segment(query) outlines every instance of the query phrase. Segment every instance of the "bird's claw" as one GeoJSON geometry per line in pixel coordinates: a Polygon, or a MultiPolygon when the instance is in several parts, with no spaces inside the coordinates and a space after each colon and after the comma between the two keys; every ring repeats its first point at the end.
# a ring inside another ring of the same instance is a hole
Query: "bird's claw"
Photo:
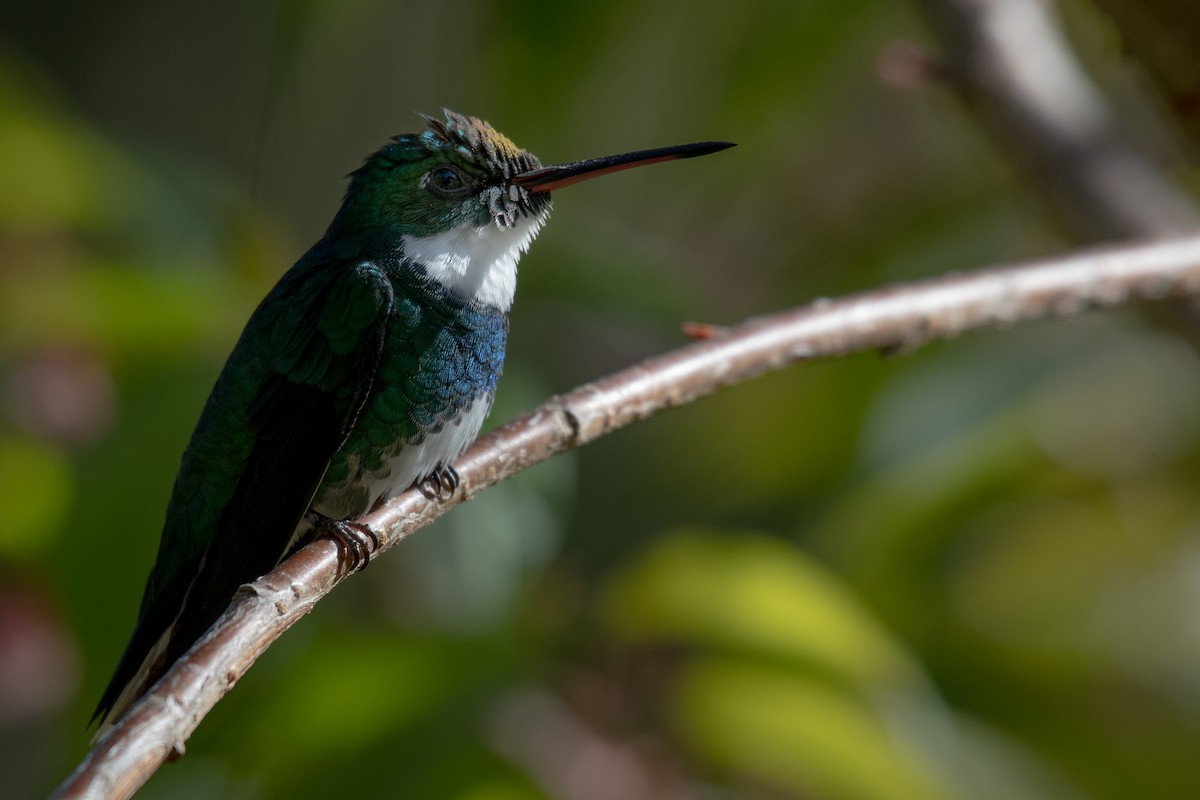
{"type": "Polygon", "coordinates": [[[339,562],[344,564],[346,574],[367,568],[373,554],[378,550],[380,543],[379,536],[367,524],[345,520],[339,520],[322,517],[318,522],[316,536],[332,539],[338,546],[339,554],[339,562]]]}
{"type": "Polygon", "coordinates": [[[437,466],[429,475],[417,482],[418,489],[429,499],[446,500],[452,498],[460,483],[460,476],[454,468],[447,464],[437,466]]]}

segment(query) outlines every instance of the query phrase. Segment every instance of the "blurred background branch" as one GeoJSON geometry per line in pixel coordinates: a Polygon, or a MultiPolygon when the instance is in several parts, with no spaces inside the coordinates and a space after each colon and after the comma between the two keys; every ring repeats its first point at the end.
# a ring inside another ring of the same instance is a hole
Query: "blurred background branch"
{"type": "MultiPolygon", "coordinates": [[[[1077,243],[1167,236],[1200,228],[1200,210],[1175,175],[1187,148],[1175,125],[1161,113],[1159,98],[1127,91],[1106,94],[1089,74],[1079,44],[1071,41],[1064,26],[1061,4],[1052,0],[918,0],[920,8],[938,42],[942,60],[935,63],[918,49],[901,42],[885,51],[884,60],[917,60],[916,66],[890,65],[909,74],[921,70],[954,90],[994,139],[1000,152],[1014,164],[1027,191],[1041,203],[1064,236],[1077,243]]],[[[1150,320],[1170,329],[1200,349],[1200,303],[1193,297],[1177,303],[1156,307],[1150,320]]],[[[1109,5],[1129,10],[1144,25],[1157,16],[1132,11],[1131,4],[1116,0],[1109,5]]],[[[1157,64],[1164,49],[1153,45],[1145,51],[1157,64]]],[[[1160,7],[1172,5],[1171,0],[1155,0],[1160,7]]]]}
{"type": "Polygon", "coordinates": [[[1087,74],[1061,26],[1058,4],[1044,0],[920,0],[919,4],[945,56],[944,75],[995,138],[1002,152],[1010,156],[1023,172],[1023,178],[1049,207],[1070,237],[1081,242],[1119,238],[1139,238],[1173,234],[1195,229],[1200,221],[1194,199],[1181,189],[1158,158],[1148,153],[1121,116],[1087,74]]]}

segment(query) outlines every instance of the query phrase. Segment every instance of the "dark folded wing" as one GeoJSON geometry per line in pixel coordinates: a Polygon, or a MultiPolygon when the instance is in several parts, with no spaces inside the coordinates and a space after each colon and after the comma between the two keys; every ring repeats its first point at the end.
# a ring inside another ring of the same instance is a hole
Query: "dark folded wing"
{"type": "Polygon", "coordinates": [[[135,696],[141,693],[210,626],[228,604],[237,588],[269,571],[283,555],[334,454],[347,435],[369,393],[378,364],[392,301],[391,284],[373,264],[310,264],[301,262],[280,281],[254,314],[218,380],[183,459],[168,511],[158,557],[148,580],[137,628],[95,714],[101,718],[113,709],[129,681],[140,681],[135,696]]]}

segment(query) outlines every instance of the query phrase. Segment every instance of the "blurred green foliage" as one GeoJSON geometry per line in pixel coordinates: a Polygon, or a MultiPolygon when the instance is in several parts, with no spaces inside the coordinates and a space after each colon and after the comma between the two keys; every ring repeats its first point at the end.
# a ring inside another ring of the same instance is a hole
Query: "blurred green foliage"
{"type": "MultiPolygon", "coordinates": [[[[140,796],[150,798],[345,796],[523,800],[527,798],[1193,798],[1200,792],[1200,642],[1193,617],[1200,564],[1200,384],[1194,350],[1127,311],[976,335],[901,357],[865,356],[794,369],[722,393],[538,467],[461,508],[349,581],[267,653],[140,796]]],[[[359,158],[443,105],[483,117],[548,161],[698,139],[729,138],[741,146],[714,159],[620,175],[561,195],[553,222],[523,262],[508,365],[493,420],[502,422],[546,396],[683,341],[681,321],[725,323],[826,295],[1068,249],[972,119],[942,87],[903,91],[881,84],[874,59],[895,37],[926,38],[905,7],[879,0],[751,0],[737,5],[621,0],[592,3],[173,3],[10,0],[0,12],[0,731],[0,783],[9,797],[44,796],[86,752],[86,720],[130,631],[179,455],[221,362],[258,298],[322,230],[359,158]]]]}

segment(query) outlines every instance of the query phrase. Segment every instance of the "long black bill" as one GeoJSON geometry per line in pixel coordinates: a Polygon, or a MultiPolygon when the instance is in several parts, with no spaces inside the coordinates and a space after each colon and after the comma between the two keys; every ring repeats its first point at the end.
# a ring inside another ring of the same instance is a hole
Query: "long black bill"
{"type": "Polygon", "coordinates": [[[513,183],[523,186],[531,192],[550,192],[578,182],[609,173],[644,165],[673,160],[697,157],[725,150],[736,145],[728,142],[699,142],[614,155],[540,168],[514,176],[513,183]]]}

